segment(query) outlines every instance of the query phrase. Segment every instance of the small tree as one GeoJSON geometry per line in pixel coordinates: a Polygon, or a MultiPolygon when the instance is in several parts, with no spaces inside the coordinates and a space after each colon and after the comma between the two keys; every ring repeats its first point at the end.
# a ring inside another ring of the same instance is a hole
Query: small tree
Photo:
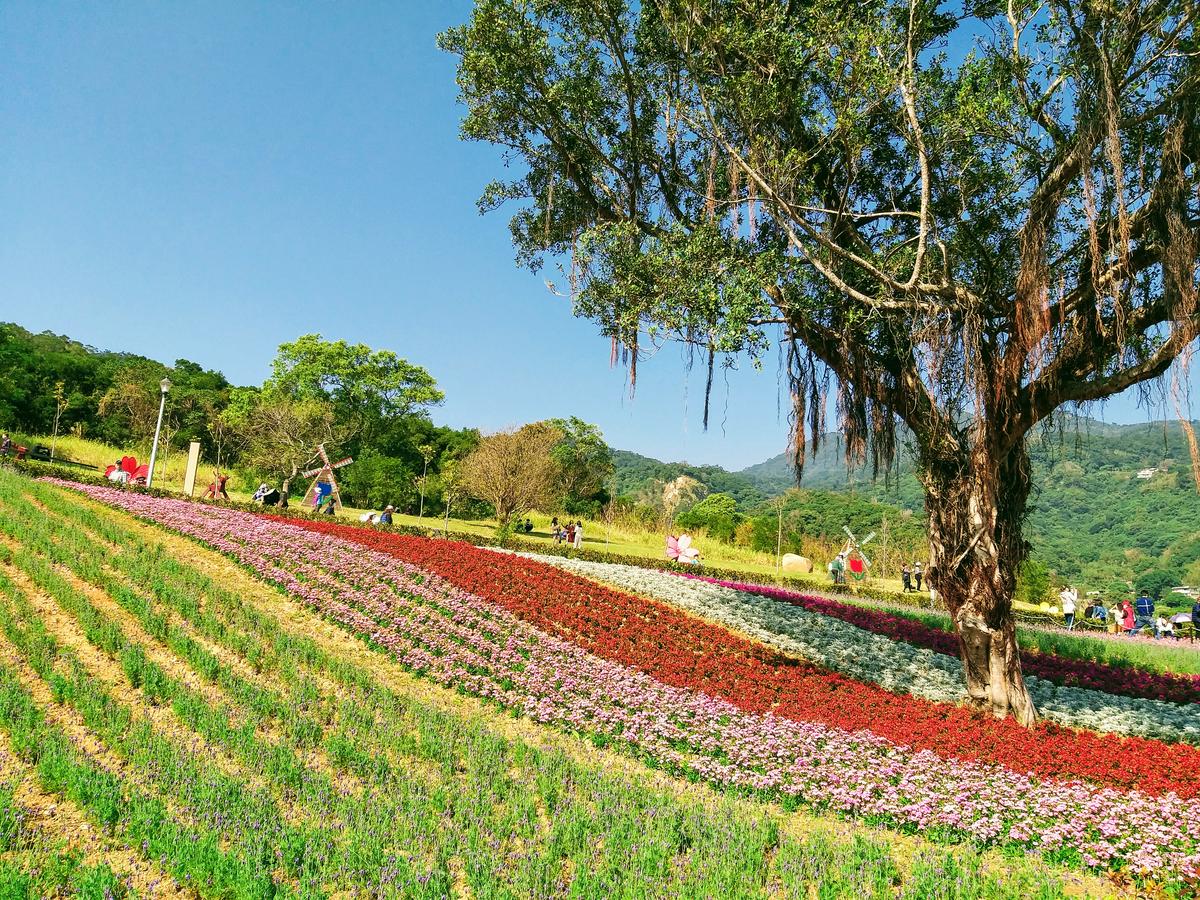
{"type": "Polygon", "coordinates": [[[55,411],[53,423],[53,431],[50,458],[55,459],[56,443],[62,414],[69,406],[70,402],[65,393],[65,386],[63,381],[56,381],[53,393],[53,398],[55,402],[55,411]]]}
{"type": "Polygon", "coordinates": [[[452,507],[460,497],[463,490],[461,468],[461,463],[457,460],[449,460],[442,466],[441,475],[442,487],[445,504],[444,517],[444,534],[448,534],[448,525],[452,507]]]}
{"type": "MultiPolygon", "coordinates": [[[[98,411],[101,418],[109,418],[123,430],[127,436],[140,445],[148,448],[152,442],[159,410],[160,396],[156,383],[152,384],[134,372],[123,375],[104,393],[99,402],[98,411]]],[[[168,411],[168,417],[173,413],[168,411]]]]}
{"type": "Polygon", "coordinates": [[[516,429],[507,429],[483,438],[478,447],[463,460],[461,471],[464,485],[471,495],[491,503],[500,526],[507,526],[514,517],[522,515],[540,506],[556,502],[560,485],[560,468],[551,453],[563,434],[545,423],[535,423],[516,429]]]}
{"type": "Polygon", "coordinates": [[[735,499],[730,495],[723,493],[712,493],[701,501],[676,517],[676,524],[681,528],[691,529],[704,528],[710,537],[729,543],[733,541],[735,532],[743,518],[738,511],[735,499]]]}
{"type": "Polygon", "coordinates": [[[419,519],[423,518],[424,505],[429,463],[432,461],[436,454],[436,450],[431,444],[423,444],[418,449],[423,462],[423,467],[422,474],[420,478],[420,494],[419,519]]]}

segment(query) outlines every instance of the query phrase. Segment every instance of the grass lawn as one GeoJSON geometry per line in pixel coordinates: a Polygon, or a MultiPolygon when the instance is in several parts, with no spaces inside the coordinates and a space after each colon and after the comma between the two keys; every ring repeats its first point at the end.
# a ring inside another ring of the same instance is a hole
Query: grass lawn
{"type": "MultiPolygon", "coordinates": [[[[615,554],[663,560],[665,552],[665,535],[656,531],[627,529],[598,520],[584,520],[585,547],[615,554]]],[[[722,543],[703,535],[693,535],[694,543],[701,552],[701,560],[708,565],[762,575],[778,571],[774,555],[722,543]]],[[[148,461],[148,452],[144,449],[131,448],[123,450],[92,440],[59,436],[56,456],[91,465],[101,470],[123,455],[134,455],[141,461],[148,461]]],[[[163,455],[156,462],[155,485],[166,490],[182,491],[187,459],[186,452],[174,451],[163,455]]],[[[493,533],[497,524],[491,520],[470,520],[451,517],[448,524],[449,530],[484,535],[493,533]]],[[[396,515],[396,524],[437,528],[446,524],[444,517],[433,510],[422,519],[409,515],[396,515]]],[[[530,516],[535,528],[526,538],[553,544],[550,526],[551,516],[536,513],[530,516]]],[[[235,476],[227,485],[231,498],[240,501],[249,501],[257,485],[239,483],[235,476]]],[[[200,496],[212,479],[213,463],[202,460],[196,482],[196,496],[200,496]]],[[[789,573],[797,577],[810,578],[815,589],[826,583],[827,577],[822,564],[810,575],[789,573]]],[[[899,579],[871,578],[872,584],[887,590],[899,590],[901,586],[899,579]]],[[[368,510],[346,506],[341,513],[342,518],[356,520],[368,510]]],[[[50,444],[49,438],[22,436],[18,440],[28,446],[38,443],[50,444]]]]}

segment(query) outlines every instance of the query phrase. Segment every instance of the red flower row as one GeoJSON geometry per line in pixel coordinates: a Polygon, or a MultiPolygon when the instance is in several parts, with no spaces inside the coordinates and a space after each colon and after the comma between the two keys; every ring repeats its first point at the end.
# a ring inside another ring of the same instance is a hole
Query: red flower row
{"type": "MultiPolygon", "coordinates": [[[[1133,668],[1069,658],[1053,654],[1024,651],[1020,655],[1024,672],[1060,685],[1088,688],[1114,694],[1180,703],[1200,703],[1200,676],[1155,673],[1133,668]]],[[[693,574],[679,573],[683,577],[692,578],[781,601],[849,622],[863,629],[953,657],[959,657],[958,639],[953,633],[901,616],[825,598],[808,595],[773,586],[722,580],[693,574]]]]}
{"type": "Polygon", "coordinates": [[[460,543],[377,532],[338,524],[287,519],[288,524],[354,541],[440,575],[460,588],[499,605],[549,633],[571,641],[598,656],[633,667],[673,686],[703,691],[750,711],[821,723],[851,731],[868,730],[900,744],[952,758],[990,762],[1045,777],[1086,779],[1100,784],[1158,794],[1173,791],[1183,797],[1200,796],[1200,748],[1142,738],[1124,738],[1041,723],[1030,729],[962,707],[900,695],[814,667],[663,604],[613,590],[545,564],[460,543]]]}

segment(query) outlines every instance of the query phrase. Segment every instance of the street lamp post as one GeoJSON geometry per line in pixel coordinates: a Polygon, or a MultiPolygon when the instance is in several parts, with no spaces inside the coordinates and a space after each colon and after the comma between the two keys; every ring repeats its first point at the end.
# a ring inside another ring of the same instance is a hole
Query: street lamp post
{"type": "Polygon", "coordinates": [[[161,394],[159,411],[149,465],[146,484],[147,488],[151,488],[155,471],[156,459],[165,405],[165,400],[171,386],[169,379],[164,377],[160,383],[161,394]]]}

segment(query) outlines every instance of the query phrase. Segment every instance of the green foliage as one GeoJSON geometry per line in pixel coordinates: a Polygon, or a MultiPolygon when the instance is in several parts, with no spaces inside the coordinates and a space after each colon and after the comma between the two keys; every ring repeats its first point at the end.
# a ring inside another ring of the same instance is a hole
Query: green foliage
{"type": "Polygon", "coordinates": [[[735,533],[744,518],[737,510],[737,502],[731,495],[720,493],[710,494],[692,507],[676,516],[675,523],[676,527],[683,530],[704,529],[709,536],[728,543],[733,543],[735,533]]]}
{"type": "Polygon", "coordinates": [[[796,528],[791,517],[781,523],[778,514],[763,513],[750,518],[751,529],[747,537],[747,544],[751,549],[761,552],[775,554],[778,548],[780,553],[802,553],[803,532],[796,528]]]}
{"type": "Polygon", "coordinates": [[[1045,565],[1036,559],[1026,559],[1018,571],[1014,600],[1036,605],[1048,600],[1051,589],[1051,580],[1049,571],[1045,565]]]}
{"type": "MultiPolygon", "coordinates": [[[[1026,533],[1033,557],[1060,579],[1077,582],[1081,590],[1102,590],[1112,597],[1125,597],[1135,576],[1150,569],[1166,569],[1177,579],[1172,585],[1200,583],[1200,494],[1190,476],[1188,443],[1179,425],[1173,422],[1120,426],[1087,419],[1064,417],[1057,430],[1030,444],[1034,487],[1026,533]],[[1139,480],[1137,472],[1153,468],[1152,477],[1139,480]]],[[[922,490],[907,454],[902,454],[890,478],[873,480],[864,469],[849,470],[831,435],[817,455],[808,461],[804,473],[805,486],[858,494],[911,512],[915,522],[923,516],[922,490]]],[[[779,493],[793,486],[795,477],[785,455],[738,472],[766,493],[779,493]]]]}
{"type": "Polygon", "coordinates": [[[386,419],[406,416],[419,409],[441,403],[445,397],[426,370],[399,357],[391,350],[374,350],[364,344],[349,345],[344,341],[326,341],[318,334],[306,334],[294,341],[281,344],[272,366],[272,375],[264,387],[266,392],[302,400],[315,400],[330,403],[339,418],[352,424],[354,431],[370,435],[386,419]]]}
{"type": "Polygon", "coordinates": [[[547,424],[561,432],[562,438],[552,451],[552,456],[560,468],[564,511],[574,515],[586,515],[594,517],[609,499],[608,484],[614,470],[613,455],[598,427],[573,416],[567,419],[558,418],[547,420],[547,424]]]}
{"type": "Polygon", "coordinates": [[[346,501],[358,507],[380,509],[389,504],[406,511],[418,503],[419,495],[416,481],[420,472],[414,472],[403,460],[383,455],[368,449],[355,459],[354,464],[343,469],[339,483],[346,501]]]}
{"type": "Polygon", "coordinates": [[[1178,584],[1178,576],[1174,573],[1156,567],[1143,572],[1134,579],[1134,587],[1136,592],[1140,594],[1146,594],[1157,600],[1161,599],[1168,589],[1178,584]]]}
{"type": "Polygon", "coordinates": [[[0,427],[48,436],[53,430],[57,412],[59,434],[75,432],[93,436],[119,446],[149,446],[157,416],[161,379],[169,376],[172,386],[164,425],[177,445],[197,439],[209,450],[213,441],[206,427],[211,411],[225,407],[231,386],[219,372],[209,371],[188,360],[177,360],[173,367],[133,354],[99,351],[65,337],[50,333],[34,334],[14,324],[0,322],[0,427]],[[56,398],[56,385],[62,384],[61,401],[56,398]],[[108,414],[100,412],[104,403],[108,414]]]}

